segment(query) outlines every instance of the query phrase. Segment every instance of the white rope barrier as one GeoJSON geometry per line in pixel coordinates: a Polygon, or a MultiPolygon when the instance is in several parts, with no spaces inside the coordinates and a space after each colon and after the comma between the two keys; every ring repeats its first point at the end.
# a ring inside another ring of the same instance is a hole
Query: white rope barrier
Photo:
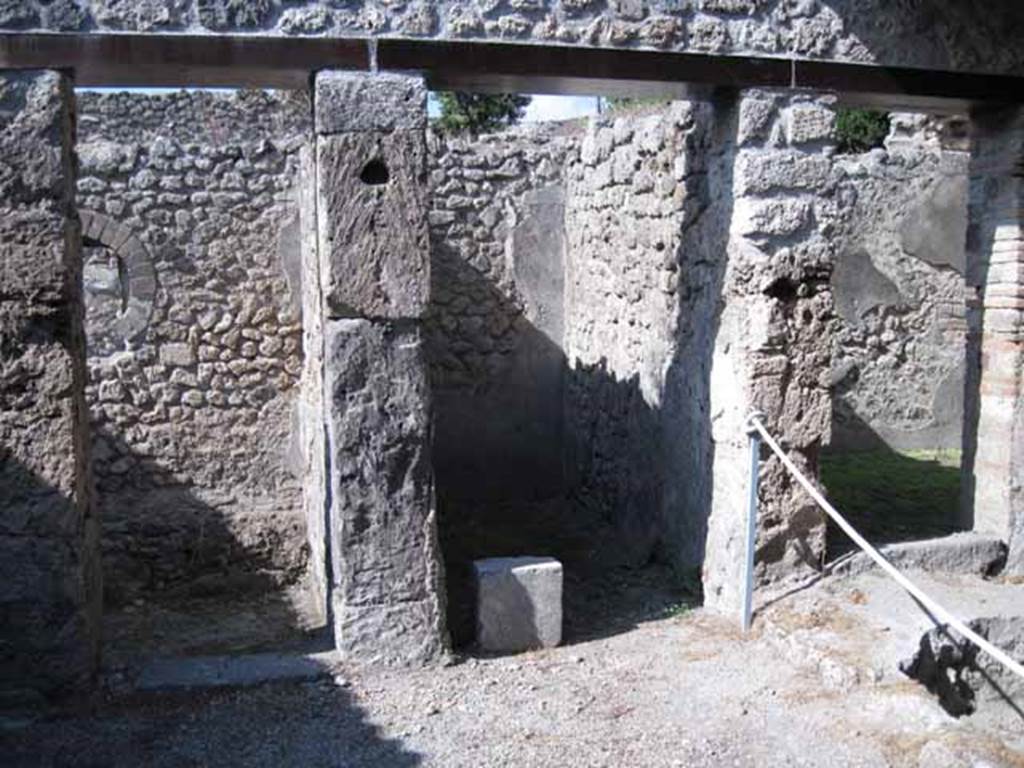
{"type": "Polygon", "coordinates": [[[749,416],[746,423],[756,431],[810,496],[849,537],[880,567],[934,616],[966,638],[1024,681],[1024,666],[971,629],[914,584],[856,531],[803,474],[768,432],[756,413],[749,416]]]}

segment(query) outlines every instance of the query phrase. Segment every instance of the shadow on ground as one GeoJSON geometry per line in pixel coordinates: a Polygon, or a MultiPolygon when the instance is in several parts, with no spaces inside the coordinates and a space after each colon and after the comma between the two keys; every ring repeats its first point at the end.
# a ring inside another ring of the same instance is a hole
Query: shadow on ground
{"type": "Polygon", "coordinates": [[[681,575],[663,563],[652,561],[636,564],[623,557],[622,534],[610,523],[587,514],[570,500],[559,498],[541,502],[476,505],[449,501],[441,513],[444,554],[447,568],[449,625],[456,647],[467,647],[473,642],[475,617],[472,561],[479,558],[529,555],[554,557],[562,563],[564,571],[563,600],[563,644],[571,644],[627,632],[643,622],[678,614],[701,604],[700,581],[697,573],[681,575]],[[458,524],[444,523],[454,517],[458,524]]]}
{"type": "MultiPolygon", "coordinates": [[[[941,537],[959,530],[956,522],[959,510],[961,479],[959,454],[955,452],[926,452],[900,453],[881,447],[873,450],[841,453],[825,453],[822,458],[821,476],[831,502],[871,543],[879,545],[941,537]]],[[[828,559],[832,560],[855,549],[855,545],[830,521],[827,535],[828,559]]]]}
{"type": "MultiPolygon", "coordinates": [[[[115,461],[131,467],[127,474],[97,473],[96,498],[101,514],[104,585],[104,664],[108,667],[130,666],[151,657],[275,651],[310,651],[332,646],[325,623],[312,603],[311,593],[299,569],[282,570],[275,547],[293,546],[295,537],[266,524],[255,544],[242,538],[224,510],[210,501],[189,481],[134,450],[122,437],[105,429],[93,431],[93,442],[103,441],[105,468],[115,461]]],[[[282,513],[255,507],[249,510],[232,500],[225,507],[255,518],[272,511],[276,522],[282,513]]],[[[290,561],[302,562],[306,556],[304,549],[289,556],[290,561]]]]}
{"type": "Polygon", "coordinates": [[[3,764],[9,768],[134,768],[141,766],[188,768],[215,765],[242,765],[256,768],[289,765],[328,766],[383,766],[405,768],[422,764],[420,756],[405,749],[399,741],[384,737],[347,690],[326,682],[297,685],[270,685],[249,689],[138,695],[109,704],[68,709],[47,720],[41,720],[24,729],[3,734],[3,764]]]}

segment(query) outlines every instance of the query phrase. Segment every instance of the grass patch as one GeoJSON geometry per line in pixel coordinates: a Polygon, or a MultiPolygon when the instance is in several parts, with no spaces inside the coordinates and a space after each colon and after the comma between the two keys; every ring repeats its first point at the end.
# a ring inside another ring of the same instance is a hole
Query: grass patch
{"type": "Polygon", "coordinates": [[[694,607],[694,603],[689,601],[682,601],[670,603],[663,607],[659,618],[665,619],[682,617],[689,613],[694,607]]]}
{"type": "MultiPolygon", "coordinates": [[[[870,542],[880,544],[938,537],[953,532],[960,501],[960,451],[946,450],[898,453],[893,451],[870,451],[823,455],[820,474],[831,501],[870,542]]],[[[850,550],[853,545],[841,532],[829,526],[830,557],[850,550]]]]}

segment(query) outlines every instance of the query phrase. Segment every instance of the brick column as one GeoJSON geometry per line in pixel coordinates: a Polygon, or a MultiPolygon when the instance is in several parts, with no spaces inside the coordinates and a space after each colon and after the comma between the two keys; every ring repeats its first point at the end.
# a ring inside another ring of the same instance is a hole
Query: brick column
{"type": "Polygon", "coordinates": [[[972,307],[964,429],[964,479],[966,518],[972,519],[974,530],[1010,539],[1011,549],[1008,567],[1011,572],[1024,574],[1024,402],[1021,397],[1024,374],[1024,110],[1017,108],[973,114],[972,123],[974,131],[970,172],[969,218],[967,244],[968,284],[978,295],[972,307]]]}
{"type": "Polygon", "coordinates": [[[383,662],[421,662],[437,657],[446,648],[441,560],[437,540],[431,449],[431,404],[421,322],[427,306],[429,287],[429,249],[427,223],[426,90],[421,78],[327,72],[316,76],[315,107],[317,142],[317,225],[324,311],[324,394],[330,493],[328,534],[331,562],[331,596],[337,647],[350,659],[383,662]]]}
{"type": "Polygon", "coordinates": [[[92,512],[87,454],[87,413],[84,401],[85,349],[82,325],[80,234],[74,208],[72,89],[64,75],[46,71],[0,72],[0,705],[35,701],[87,682],[97,665],[100,580],[98,556],[98,523],[92,512]]]}
{"type": "MultiPolygon", "coordinates": [[[[764,422],[809,476],[817,476],[820,447],[827,441],[831,424],[831,400],[828,385],[831,341],[835,326],[830,280],[833,251],[831,239],[840,223],[842,208],[832,167],[834,116],[829,97],[755,91],[741,92],[735,110],[735,144],[731,149],[731,192],[718,202],[730,221],[710,382],[710,411],[713,448],[711,507],[703,573],[706,605],[723,612],[737,612],[740,606],[749,459],[743,420],[753,408],[765,413],[764,422]]],[[[776,459],[763,452],[756,564],[759,584],[818,567],[824,550],[824,518],[776,459]]]]}

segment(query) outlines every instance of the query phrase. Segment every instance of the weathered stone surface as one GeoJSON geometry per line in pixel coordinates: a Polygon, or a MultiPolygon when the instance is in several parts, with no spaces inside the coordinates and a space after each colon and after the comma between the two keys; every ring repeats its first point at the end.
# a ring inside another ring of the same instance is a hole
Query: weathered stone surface
{"type": "Polygon", "coordinates": [[[429,244],[426,207],[426,156],[424,137],[422,131],[401,131],[346,134],[318,137],[318,224],[325,306],[329,315],[336,317],[360,316],[385,319],[418,318],[425,314],[429,293],[429,244]],[[383,172],[388,180],[376,184],[373,173],[383,172]]]}
{"type": "Polygon", "coordinates": [[[510,652],[557,646],[562,640],[562,600],[563,574],[561,562],[549,557],[508,557],[478,560],[473,563],[477,598],[477,642],[480,648],[487,651],[510,652]]]}
{"type": "Polygon", "coordinates": [[[202,26],[212,30],[243,30],[264,27],[274,13],[275,5],[272,0],[195,0],[199,21],[202,26]]]}
{"type": "Polygon", "coordinates": [[[734,2],[670,2],[554,0],[516,0],[499,4],[492,0],[439,0],[408,2],[380,2],[376,0],[309,0],[280,3],[269,0],[80,0],[79,14],[65,10],[68,0],[8,0],[0,17],[0,28],[6,31],[91,29],[141,32],[182,31],[198,34],[233,32],[279,36],[304,35],[323,37],[365,36],[497,40],[513,38],[527,42],[556,42],[614,48],[654,47],[682,51],[798,57],[941,69],[1022,74],[1024,55],[1018,43],[1020,20],[1017,0],[946,0],[930,3],[893,3],[888,0],[833,0],[818,3],[765,0],[734,2]]]}
{"type": "MultiPolygon", "coordinates": [[[[677,102],[656,114],[623,115],[591,121],[567,170],[565,348],[569,372],[566,390],[567,465],[574,494],[589,508],[598,509],[621,533],[621,559],[640,565],[657,553],[682,569],[698,567],[702,558],[706,501],[688,495],[699,485],[705,440],[700,435],[702,395],[707,396],[699,365],[679,365],[681,344],[693,337],[681,328],[693,313],[695,329],[710,321],[710,306],[698,306],[706,284],[714,279],[703,255],[715,249],[706,245],[703,212],[709,203],[707,164],[712,117],[711,104],[677,102]],[[677,447],[678,434],[693,435],[685,447],[677,447]]],[[[687,359],[700,360],[700,351],[687,359]]]]}
{"type": "Polygon", "coordinates": [[[428,377],[420,331],[415,325],[352,320],[328,320],[325,324],[325,390],[330,470],[330,543],[333,585],[332,596],[337,646],[349,659],[390,663],[420,662],[436,658],[446,647],[440,558],[437,542],[430,446],[431,433],[428,377]]]}
{"type": "Polygon", "coordinates": [[[972,115],[973,143],[971,156],[967,240],[967,283],[980,289],[980,304],[969,313],[968,361],[965,409],[963,476],[964,505],[975,530],[1011,540],[1009,571],[1021,574],[1020,536],[1011,536],[1024,513],[1024,439],[1024,379],[1024,304],[1019,300],[1024,254],[1024,181],[1018,173],[1024,153],[1024,110],[1013,108],[972,115]]]}
{"type": "MultiPolygon", "coordinates": [[[[829,281],[835,244],[831,235],[842,224],[842,211],[828,206],[836,185],[830,175],[811,187],[797,174],[788,188],[782,173],[769,198],[762,197],[748,175],[790,162],[794,151],[827,156],[830,144],[824,138],[798,147],[742,141],[732,155],[734,186],[738,191],[731,216],[726,268],[721,289],[723,300],[710,374],[710,407],[713,448],[711,507],[703,571],[706,604],[716,610],[734,613],[740,606],[749,456],[744,420],[753,409],[763,412],[763,421],[804,473],[815,475],[820,448],[829,435],[832,408],[827,375],[836,325],[829,281]],[[756,215],[768,205],[777,206],[783,220],[813,205],[814,216],[802,218],[799,227],[779,225],[780,216],[756,215]]],[[[764,457],[761,466],[756,572],[759,584],[818,567],[824,547],[824,523],[821,515],[774,457],[764,457]]],[[[764,134],[784,138],[787,116],[798,110],[830,110],[830,97],[811,99],[754,91],[742,93],[737,116],[750,115],[746,102],[774,105],[764,119],[764,134]]],[[[792,163],[794,170],[809,163],[801,160],[792,163]]]]}
{"type": "Polygon", "coordinates": [[[320,135],[350,132],[373,131],[411,131],[424,130],[427,125],[427,88],[422,78],[384,73],[369,74],[334,71],[325,71],[317,74],[315,82],[315,130],[320,135]]]}
{"type": "Polygon", "coordinates": [[[84,250],[85,294],[93,468],[103,523],[105,590],[108,606],[199,588],[205,594],[234,591],[238,584],[267,591],[304,577],[309,552],[303,511],[299,429],[294,414],[304,362],[300,316],[303,283],[296,186],[300,148],[313,140],[309,96],[267,92],[142,94],[76,93],[81,176],[78,187],[84,250]]]}
{"type": "Polygon", "coordinates": [[[1024,514],[1019,514],[1014,518],[1013,525],[1009,538],[1009,552],[1007,560],[1006,569],[1007,573],[1019,575],[1024,575],[1024,514]]]}
{"type": "Polygon", "coordinates": [[[967,324],[963,269],[967,202],[967,154],[907,137],[891,150],[836,157],[834,165],[841,174],[839,192],[850,222],[841,231],[831,283],[842,325],[835,340],[832,368],[834,422],[830,450],[898,449],[960,449],[961,441],[967,324]]]}
{"type": "MultiPolygon", "coordinates": [[[[1005,562],[1007,549],[1005,542],[996,537],[969,532],[964,532],[941,538],[892,544],[879,548],[883,555],[898,568],[924,570],[930,573],[948,573],[981,576],[989,576],[1000,570],[1005,562]]],[[[859,574],[877,567],[866,554],[860,552],[836,564],[830,572],[839,575],[859,574]]]]}
{"type": "Polygon", "coordinates": [[[818,104],[797,104],[789,109],[787,117],[787,137],[789,142],[794,145],[822,141],[830,141],[835,127],[835,114],[833,110],[818,104]]]}
{"type": "Polygon", "coordinates": [[[432,135],[428,144],[432,163],[430,208],[431,292],[425,327],[435,400],[435,468],[438,474],[439,497],[487,500],[558,494],[563,487],[562,394],[565,364],[562,352],[565,173],[566,154],[578,137],[561,135],[562,126],[534,124],[480,137],[432,135]]]}
{"type": "Polygon", "coordinates": [[[98,661],[100,586],[97,521],[92,503],[86,435],[85,372],[78,234],[72,204],[74,189],[70,82],[57,72],[0,72],[0,200],[0,499],[0,692],[4,701],[60,693],[86,682],[98,661]]]}
{"type": "MultiPolygon", "coordinates": [[[[983,707],[1004,706],[1008,698],[1012,701],[1024,693],[1024,682],[1000,664],[990,662],[974,644],[962,638],[946,624],[925,633],[915,654],[901,663],[900,668],[908,676],[920,682],[936,695],[945,710],[956,717],[971,714],[983,707]]],[[[1024,616],[992,616],[973,619],[966,622],[970,628],[1015,659],[1024,659],[1024,616]]]]}
{"type": "Polygon", "coordinates": [[[298,187],[301,243],[301,289],[303,344],[303,364],[300,396],[296,404],[295,422],[300,444],[303,483],[302,502],[306,525],[306,537],[309,550],[309,573],[313,601],[326,620],[328,615],[329,571],[327,544],[327,463],[324,413],[323,319],[316,223],[315,155],[312,146],[303,147],[298,187]]]}

